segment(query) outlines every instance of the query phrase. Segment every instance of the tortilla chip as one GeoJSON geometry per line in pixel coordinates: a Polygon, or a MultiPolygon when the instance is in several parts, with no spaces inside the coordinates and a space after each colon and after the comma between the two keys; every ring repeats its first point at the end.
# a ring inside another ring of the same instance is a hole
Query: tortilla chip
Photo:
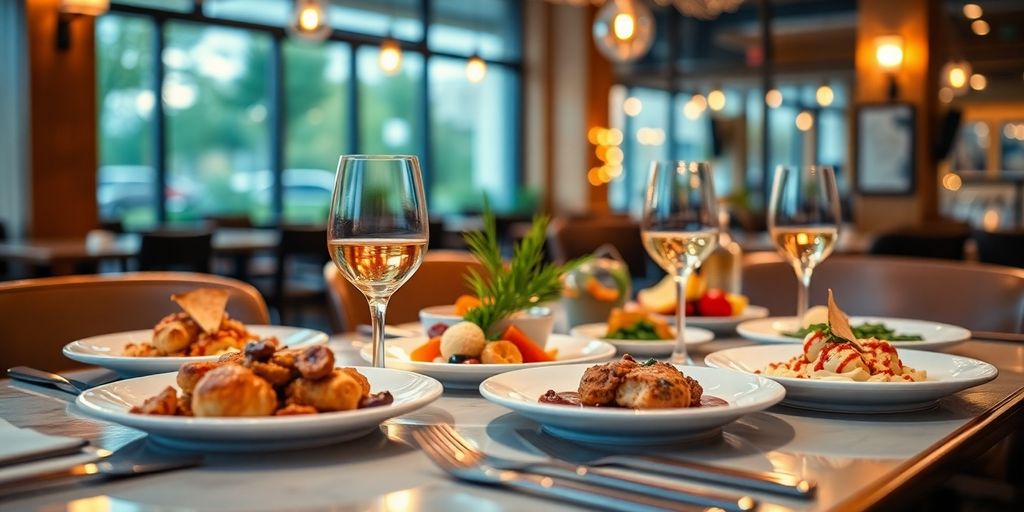
{"type": "Polygon", "coordinates": [[[850,326],[847,315],[839,308],[834,299],[833,293],[830,288],[828,291],[828,317],[830,329],[833,334],[848,341],[856,347],[860,349],[860,345],[850,326]]]}
{"type": "Polygon", "coordinates": [[[177,303],[199,326],[205,333],[212,333],[218,331],[224,316],[229,295],[228,290],[211,288],[199,288],[180,295],[172,295],[171,299],[177,303]]]}

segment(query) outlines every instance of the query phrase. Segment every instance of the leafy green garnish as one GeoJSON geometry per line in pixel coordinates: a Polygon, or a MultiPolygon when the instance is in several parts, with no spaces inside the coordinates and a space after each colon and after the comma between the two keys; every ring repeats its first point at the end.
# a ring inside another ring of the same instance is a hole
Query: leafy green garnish
{"type": "MultiPolygon", "coordinates": [[[[900,334],[888,327],[883,323],[878,323],[874,324],[866,322],[856,326],[850,326],[854,334],[858,339],[867,339],[873,337],[880,340],[893,341],[922,341],[923,337],[916,334],[900,334]]],[[[822,332],[829,341],[836,337],[832,334],[828,324],[824,323],[813,324],[795,331],[781,332],[785,336],[799,338],[803,338],[812,331],[822,332]]]]}
{"type": "Polygon", "coordinates": [[[464,320],[477,324],[487,334],[493,324],[516,312],[538,304],[558,299],[562,290],[561,275],[586,261],[587,257],[572,260],[563,265],[544,262],[543,248],[550,219],[542,215],[535,216],[529,232],[513,248],[513,256],[507,265],[503,261],[497,235],[495,218],[485,198],[483,214],[484,231],[465,233],[464,238],[470,250],[486,270],[486,275],[474,269],[470,269],[465,279],[482,304],[470,310],[464,316],[464,320]]]}
{"type": "Polygon", "coordinates": [[[663,339],[657,333],[655,326],[652,322],[645,320],[640,320],[628,326],[624,326],[609,332],[605,337],[607,339],[632,340],[659,340],[663,339]]]}
{"type": "Polygon", "coordinates": [[[653,358],[649,358],[641,363],[640,364],[641,367],[648,367],[653,365],[657,363],[657,359],[653,358]]]}

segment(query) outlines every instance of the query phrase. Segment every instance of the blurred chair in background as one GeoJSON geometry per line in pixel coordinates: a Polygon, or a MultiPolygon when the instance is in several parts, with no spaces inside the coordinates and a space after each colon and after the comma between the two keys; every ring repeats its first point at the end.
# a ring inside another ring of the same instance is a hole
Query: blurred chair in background
{"type": "Polygon", "coordinates": [[[234,215],[227,214],[223,215],[218,215],[206,216],[205,221],[211,224],[216,228],[252,228],[253,224],[251,218],[246,214],[238,214],[234,215]]]}
{"type": "Polygon", "coordinates": [[[1008,231],[1000,231],[996,232],[976,230],[972,234],[977,246],[979,260],[985,263],[989,263],[1024,268],[1024,230],[1008,231]]]}
{"type": "MultiPolygon", "coordinates": [[[[387,309],[387,323],[391,325],[417,321],[420,309],[430,306],[453,304],[460,295],[473,293],[465,282],[464,276],[472,267],[482,273],[484,269],[472,254],[464,251],[436,250],[426,252],[424,260],[417,272],[392,296],[387,309]]],[[[332,261],[323,268],[323,274],[328,284],[331,312],[332,326],[336,332],[352,331],[360,324],[370,324],[369,307],[363,294],[342,275],[332,261]]]]}
{"type": "Polygon", "coordinates": [[[560,263],[592,253],[599,247],[605,244],[611,244],[616,248],[626,263],[633,277],[642,279],[647,276],[648,256],[642,244],[640,224],[627,217],[610,216],[597,218],[574,220],[560,218],[553,221],[551,225],[549,239],[555,261],[560,263]]]}
{"type": "Polygon", "coordinates": [[[207,231],[199,232],[169,230],[143,233],[138,258],[138,269],[144,271],[163,270],[186,271],[206,273],[210,271],[210,261],[212,253],[212,234],[207,231]]]}
{"type": "Polygon", "coordinates": [[[956,222],[938,222],[930,224],[901,229],[879,235],[874,241],[868,252],[875,255],[906,256],[955,260],[965,260],[965,245],[970,235],[970,229],[967,224],[956,222]]]}
{"type": "MultiPolygon", "coordinates": [[[[815,269],[810,294],[810,305],[822,305],[826,303],[827,288],[832,288],[841,307],[851,315],[899,317],[935,321],[958,325],[977,331],[1020,333],[1024,327],[1024,270],[998,266],[962,262],[958,263],[909,258],[834,255],[815,269]]],[[[752,304],[768,307],[773,316],[794,315],[796,310],[797,284],[793,268],[775,253],[761,252],[745,255],[743,265],[743,289],[752,304]]]]}
{"type": "Polygon", "coordinates": [[[201,287],[224,288],[231,294],[226,308],[230,316],[247,324],[269,324],[269,315],[263,298],[254,287],[233,279],[205,274],[170,272],[137,272],[128,274],[66,276],[23,280],[0,283],[0,325],[4,326],[4,344],[0,356],[0,370],[20,364],[50,370],[62,370],[82,365],[62,357],[61,349],[65,344],[84,337],[139,329],[152,329],[161,318],[180,309],[169,297],[173,294],[183,293],[201,287]]]}
{"type": "Polygon", "coordinates": [[[280,323],[285,324],[295,321],[301,312],[305,309],[314,307],[322,310],[326,297],[326,286],[321,274],[324,263],[330,259],[328,251],[326,226],[306,226],[293,225],[280,227],[280,240],[276,250],[276,267],[267,296],[277,312],[280,323]]]}

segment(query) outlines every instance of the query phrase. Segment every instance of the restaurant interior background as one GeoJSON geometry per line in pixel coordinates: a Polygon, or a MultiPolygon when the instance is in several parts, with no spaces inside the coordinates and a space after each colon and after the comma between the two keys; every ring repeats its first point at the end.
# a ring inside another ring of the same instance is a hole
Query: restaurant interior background
{"type": "MultiPolygon", "coordinates": [[[[725,201],[735,233],[762,233],[771,171],[779,164],[827,164],[836,168],[847,232],[866,239],[864,252],[905,251],[878,243],[886,235],[924,236],[951,233],[968,241],[960,259],[986,259],[969,238],[984,231],[1020,232],[1024,205],[1024,4],[1016,1],[755,0],[716,2],[649,0],[639,1],[635,46],[618,54],[601,42],[600,30],[613,30],[615,2],[576,0],[338,0],[311,3],[320,19],[303,19],[303,0],[26,0],[0,4],[0,230],[7,241],[86,238],[88,243],[105,244],[121,233],[324,224],[339,154],[417,154],[422,165],[432,223],[431,247],[463,247],[459,232],[477,227],[484,196],[497,211],[506,237],[538,210],[570,221],[639,214],[648,164],[655,159],[711,160],[717,192],[725,201]],[[719,5],[721,12],[700,12],[706,5],[719,5]]],[[[260,281],[284,272],[286,255],[269,248],[243,258],[215,253],[213,271],[246,277],[271,296],[285,293],[260,281]]],[[[132,258],[113,258],[56,269],[24,261],[2,264],[3,278],[144,268],[132,258]]],[[[323,286],[319,267],[328,257],[321,244],[306,271],[291,274],[323,286]]],[[[1020,251],[1006,250],[1011,264],[1024,265],[1020,251]]],[[[646,282],[659,277],[649,263],[646,282]]]]}

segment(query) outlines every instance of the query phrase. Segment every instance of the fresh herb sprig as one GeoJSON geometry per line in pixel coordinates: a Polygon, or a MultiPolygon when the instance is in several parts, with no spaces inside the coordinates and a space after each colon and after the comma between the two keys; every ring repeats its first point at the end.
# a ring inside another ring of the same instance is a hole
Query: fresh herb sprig
{"type": "MultiPolygon", "coordinates": [[[[866,322],[865,323],[851,327],[857,339],[867,339],[873,337],[877,339],[889,341],[919,341],[923,340],[923,336],[916,334],[901,334],[881,323],[874,324],[866,322]]],[[[809,333],[813,331],[822,331],[828,341],[835,337],[832,333],[827,323],[821,323],[817,324],[813,324],[795,331],[781,333],[787,337],[803,338],[809,333]]]]}
{"type": "Polygon", "coordinates": [[[464,238],[468,247],[485,269],[485,274],[471,268],[465,278],[467,283],[481,301],[480,305],[468,311],[464,316],[464,320],[477,324],[486,333],[497,322],[516,312],[537,304],[560,298],[562,288],[561,276],[566,272],[572,270],[588,259],[587,257],[576,259],[561,265],[544,262],[543,248],[550,219],[542,215],[535,216],[529,232],[513,247],[513,257],[507,264],[503,261],[497,235],[495,216],[485,200],[483,215],[484,231],[465,233],[464,238]]]}

